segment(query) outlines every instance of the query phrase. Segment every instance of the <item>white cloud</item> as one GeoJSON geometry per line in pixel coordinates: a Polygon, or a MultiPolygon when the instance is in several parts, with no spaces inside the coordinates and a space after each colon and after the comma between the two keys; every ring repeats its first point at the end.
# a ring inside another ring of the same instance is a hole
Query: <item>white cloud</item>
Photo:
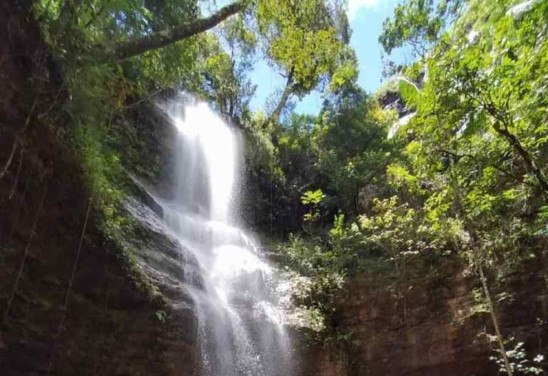
{"type": "Polygon", "coordinates": [[[362,8],[373,8],[377,6],[382,0],[348,0],[348,13],[347,13],[350,20],[354,19],[357,15],[359,10],[362,8]]]}

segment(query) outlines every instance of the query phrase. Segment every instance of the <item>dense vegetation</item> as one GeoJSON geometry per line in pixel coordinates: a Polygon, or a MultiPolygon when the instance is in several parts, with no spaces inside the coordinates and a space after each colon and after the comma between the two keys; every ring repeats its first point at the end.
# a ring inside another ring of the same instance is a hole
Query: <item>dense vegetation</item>
{"type": "MultiPolygon", "coordinates": [[[[61,72],[66,102],[62,110],[68,126],[60,131],[84,167],[85,178],[107,235],[114,237],[126,223],[119,210],[125,187],[122,167],[129,157],[118,128],[132,107],[168,90],[183,89],[206,99],[243,131],[246,138],[247,177],[250,194],[246,203],[249,223],[266,238],[292,273],[307,277],[295,300],[307,310],[317,330],[333,334],[329,319],[335,310],[337,292],[347,280],[360,273],[379,275],[397,284],[415,276],[410,270],[427,260],[429,265],[459,259],[477,277],[482,293],[479,304],[491,314],[500,356],[495,358],[506,373],[540,374],[541,358],[507,356],[507,341],[498,330],[495,298],[490,292],[497,280],[546,255],[546,237],[548,233],[548,92],[547,1],[531,1],[515,8],[517,1],[409,0],[397,7],[393,17],[385,22],[380,41],[388,57],[398,48],[411,48],[416,61],[408,66],[386,63],[391,76],[377,93],[367,93],[357,85],[358,66],[349,42],[351,33],[343,2],[324,0],[241,0],[210,12],[204,2],[189,0],[107,0],[79,1],[39,0],[33,10],[61,72]],[[247,74],[256,59],[264,59],[286,79],[285,88],[274,94],[267,109],[255,113],[248,106],[255,89],[247,74]],[[294,101],[317,89],[325,98],[319,115],[303,115],[292,112],[294,101]]],[[[131,167],[152,181],[159,166],[148,168],[131,167]]]]}
{"type": "MultiPolygon", "coordinates": [[[[545,18],[548,13],[546,1],[524,14],[509,11],[512,2],[442,2],[437,8],[429,1],[411,1],[396,9],[394,18],[387,21],[380,41],[388,54],[395,48],[411,45],[417,56],[416,62],[399,70],[379,93],[371,98],[350,83],[339,92],[332,93],[327,99],[320,115],[314,118],[292,117],[279,141],[280,160],[286,175],[285,187],[289,196],[305,192],[300,200],[310,208],[304,219],[303,235],[291,237],[287,249],[291,260],[304,273],[313,277],[312,300],[304,300],[313,309],[328,316],[333,308],[329,303],[344,279],[358,272],[388,272],[398,279],[405,279],[409,265],[423,259],[462,258],[477,275],[482,286],[486,307],[491,313],[501,353],[505,354],[489,284],[519,269],[526,261],[545,257],[546,213],[547,112],[546,105],[547,50],[545,18]],[[404,104],[399,116],[378,106],[397,91],[404,104]],[[487,281],[486,269],[494,280],[487,281]]],[[[502,356],[502,369],[511,374],[513,360],[502,356]]],[[[528,372],[542,372],[532,365],[528,372]]]]}

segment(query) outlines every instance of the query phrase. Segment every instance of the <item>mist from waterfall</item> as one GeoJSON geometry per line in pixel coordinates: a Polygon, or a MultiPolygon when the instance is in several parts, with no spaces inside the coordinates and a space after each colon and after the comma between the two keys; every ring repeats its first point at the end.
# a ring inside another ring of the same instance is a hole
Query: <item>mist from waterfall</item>
{"type": "Polygon", "coordinates": [[[198,334],[203,367],[199,373],[215,376],[247,375],[252,376],[278,376],[291,374],[290,343],[284,327],[284,317],[280,308],[280,295],[276,272],[261,256],[255,241],[239,227],[239,177],[241,173],[242,151],[241,138],[237,129],[231,127],[205,103],[182,94],[175,99],[164,103],[160,106],[178,131],[175,160],[175,187],[173,199],[163,205],[164,217],[167,225],[185,248],[193,253],[199,264],[198,270],[183,270],[194,300],[198,324],[198,334]]]}

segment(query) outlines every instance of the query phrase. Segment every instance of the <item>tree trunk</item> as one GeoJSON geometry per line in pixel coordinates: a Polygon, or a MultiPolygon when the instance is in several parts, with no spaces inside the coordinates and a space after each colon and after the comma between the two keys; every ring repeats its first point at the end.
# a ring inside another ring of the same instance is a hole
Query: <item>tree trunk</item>
{"type": "Polygon", "coordinates": [[[497,338],[497,342],[504,364],[508,376],[513,376],[513,372],[507,356],[503,338],[498,319],[484,272],[482,262],[476,255],[476,237],[475,232],[466,218],[464,206],[462,206],[461,199],[460,188],[454,172],[454,160],[452,160],[450,173],[453,188],[455,191],[455,208],[458,216],[461,216],[464,223],[464,227],[470,238],[470,245],[471,259],[473,264],[478,270],[483,292],[488,305],[489,310],[492,322],[497,338]]]}
{"type": "Polygon", "coordinates": [[[279,102],[269,119],[269,123],[277,123],[282,112],[289,98],[293,91],[293,72],[291,71],[288,76],[285,87],[279,102]]]}
{"type": "Polygon", "coordinates": [[[548,193],[548,183],[544,177],[541,170],[540,170],[527,150],[524,149],[519,140],[514,134],[510,133],[506,127],[502,128],[498,122],[495,122],[494,127],[495,131],[504,137],[513,148],[515,152],[519,155],[525,165],[528,172],[534,174],[538,181],[541,189],[546,193],[548,193]]]}
{"type": "Polygon", "coordinates": [[[97,45],[92,48],[91,60],[98,63],[104,63],[120,61],[143,53],[147,51],[157,49],[204,32],[214,27],[229,17],[243,10],[246,4],[246,0],[241,0],[223,7],[215,13],[208,17],[199,19],[176,27],[155,32],[149,35],[115,44],[107,47],[97,45]]]}
{"type": "Polygon", "coordinates": [[[499,349],[505,365],[506,371],[509,376],[513,376],[513,372],[507,356],[497,316],[495,310],[494,306],[488,286],[486,278],[483,271],[483,267],[479,263],[478,268],[481,282],[485,297],[487,301],[492,321],[497,338],[499,349]]]}

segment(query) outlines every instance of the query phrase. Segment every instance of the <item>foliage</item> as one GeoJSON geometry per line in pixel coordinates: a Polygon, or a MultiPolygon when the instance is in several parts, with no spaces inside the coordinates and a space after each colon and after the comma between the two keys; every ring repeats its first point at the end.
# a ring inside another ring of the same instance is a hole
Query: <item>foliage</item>
{"type": "Polygon", "coordinates": [[[204,61],[201,70],[204,80],[204,91],[206,98],[215,103],[219,111],[232,119],[241,125],[245,122],[250,121],[251,114],[249,108],[249,103],[255,92],[256,85],[251,82],[247,76],[247,72],[251,71],[258,38],[246,27],[243,17],[239,16],[226,21],[223,25],[221,37],[210,35],[204,36],[204,41],[200,50],[200,61],[204,61]]]}
{"type": "Polygon", "coordinates": [[[342,86],[349,81],[356,80],[357,72],[355,56],[348,46],[349,40],[348,22],[344,10],[338,2],[331,2],[327,0],[304,0],[296,2],[289,0],[259,0],[256,12],[257,29],[261,37],[265,57],[271,66],[276,67],[287,80],[286,87],[274,112],[275,121],[291,94],[296,94],[301,97],[315,88],[328,85],[334,90],[342,86]]]}
{"type": "Polygon", "coordinates": [[[502,256],[511,264],[508,251],[517,250],[517,245],[538,230],[530,218],[538,215],[544,194],[541,180],[544,174],[536,160],[545,158],[546,142],[541,136],[545,122],[541,121],[545,100],[543,84],[534,74],[541,75],[546,45],[545,39],[537,40],[541,16],[546,11],[540,6],[519,23],[506,16],[493,21],[489,34],[477,34],[472,41],[457,33],[443,37],[428,59],[428,78],[423,89],[408,102],[418,113],[404,130],[413,135],[405,150],[406,167],[401,164],[392,164],[390,171],[395,184],[407,186],[409,191],[424,195],[428,216],[439,221],[458,217],[477,238],[475,252],[488,263],[502,256]],[[424,181],[428,181],[429,189],[423,189],[424,181]],[[515,136],[512,142],[505,131],[515,136]],[[515,54],[515,58],[508,57],[508,53],[515,54]],[[516,144],[522,145],[526,154],[516,144]]]}
{"type": "Polygon", "coordinates": [[[419,56],[424,56],[430,46],[435,43],[448,24],[453,20],[460,10],[465,0],[445,0],[438,2],[431,0],[411,0],[400,4],[395,8],[393,17],[385,20],[383,26],[383,31],[378,40],[389,55],[395,49],[407,45],[411,46],[415,54],[419,56]]]}
{"type": "Polygon", "coordinates": [[[295,289],[294,300],[296,305],[305,308],[308,324],[317,334],[319,340],[329,334],[333,334],[329,322],[330,317],[334,314],[336,300],[345,279],[344,270],[340,265],[341,257],[333,251],[328,250],[317,240],[306,240],[299,236],[291,235],[288,242],[280,246],[278,250],[288,257],[287,266],[304,278],[299,279],[295,289]]]}
{"type": "MultiPolygon", "coordinates": [[[[533,359],[529,359],[524,347],[524,342],[517,342],[515,338],[511,338],[507,341],[507,345],[510,346],[510,350],[506,351],[506,355],[511,362],[512,369],[515,375],[542,375],[544,372],[542,367],[544,359],[543,355],[536,355],[533,359]]],[[[507,373],[501,356],[500,355],[500,350],[495,350],[495,355],[489,358],[499,366],[499,373],[507,373]]]]}
{"type": "MultiPolygon", "coordinates": [[[[542,245],[546,235],[546,168],[548,159],[546,97],[547,42],[544,18],[548,10],[546,2],[536,2],[529,11],[517,18],[507,12],[513,2],[466,1],[441,2],[411,1],[398,7],[392,20],[386,22],[382,41],[387,52],[409,43],[415,45],[420,59],[405,69],[398,81],[372,99],[350,84],[327,97],[319,117],[294,116],[279,138],[279,161],[285,176],[286,196],[303,198],[310,209],[301,228],[307,238],[291,237],[286,250],[297,270],[310,276],[333,274],[347,278],[357,273],[374,272],[396,275],[399,280],[411,278],[407,270],[414,261],[428,256],[440,260],[450,254],[459,255],[473,272],[486,268],[495,280],[518,270],[523,263],[545,257],[542,245]],[[379,108],[377,101],[399,89],[404,108],[397,109],[411,114],[408,124],[402,123],[390,140],[386,137],[395,120],[393,112],[379,108]]],[[[321,314],[330,314],[331,310],[322,305],[321,314]]],[[[330,294],[326,294],[324,303],[332,304],[330,294]]],[[[306,290],[319,299],[322,295],[306,290]]],[[[306,301],[312,307],[321,303],[306,301]]]]}
{"type": "Polygon", "coordinates": [[[162,322],[162,323],[166,321],[167,313],[165,311],[161,310],[157,310],[155,313],[155,315],[158,321],[162,322]]]}
{"type": "Polygon", "coordinates": [[[310,208],[309,212],[305,214],[304,219],[306,221],[313,221],[319,218],[318,206],[325,197],[325,196],[321,189],[313,191],[308,191],[303,194],[301,198],[302,205],[308,205],[310,208]]]}
{"type": "Polygon", "coordinates": [[[378,104],[360,89],[353,86],[348,86],[337,93],[331,95],[318,116],[302,115],[293,115],[290,122],[283,130],[278,138],[279,164],[285,175],[284,193],[291,201],[300,203],[303,192],[319,189],[324,193],[321,204],[314,207],[313,216],[317,226],[323,226],[330,223],[334,215],[341,211],[353,216],[363,211],[367,205],[363,189],[366,185],[374,191],[383,191],[383,171],[389,159],[394,146],[392,141],[386,139],[386,132],[392,118],[379,108],[378,104]]]}
{"type": "Polygon", "coordinates": [[[356,88],[348,88],[326,103],[321,115],[321,121],[314,136],[318,152],[318,167],[323,178],[327,193],[338,199],[331,204],[338,208],[330,213],[334,213],[337,209],[350,214],[356,214],[362,211],[359,201],[362,188],[368,185],[379,186],[383,176],[383,172],[392,150],[392,143],[387,138],[388,123],[375,103],[362,91],[356,88]]]}

